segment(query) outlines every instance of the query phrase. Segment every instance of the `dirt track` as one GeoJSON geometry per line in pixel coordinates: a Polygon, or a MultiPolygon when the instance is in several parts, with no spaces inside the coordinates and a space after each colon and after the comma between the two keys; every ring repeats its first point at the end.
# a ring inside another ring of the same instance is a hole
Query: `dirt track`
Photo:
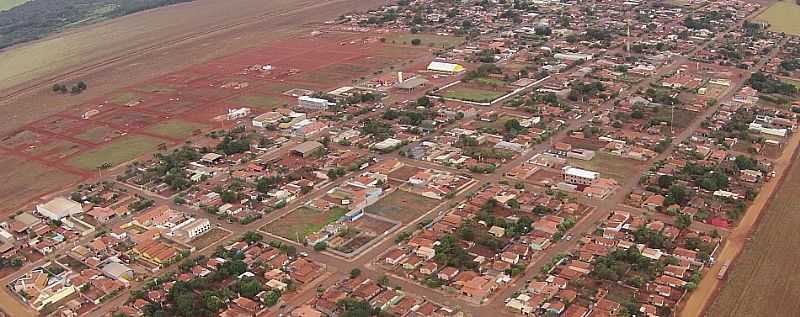
{"type": "Polygon", "coordinates": [[[773,250],[774,254],[783,253],[790,257],[794,256],[799,239],[792,239],[797,237],[796,223],[782,219],[786,215],[781,213],[781,206],[770,206],[777,196],[796,195],[791,192],[790,182],[800,182],[797,179],[800,166],[792,165],[800,139],[800,134],[796,134],[788,141],[783,153],[775,162],[775,170],[782,171],[777,177],[786,177],[782,179],[775,179],[765,185],[737,227],[730,232],[725,244],[716,259],[716,264],[707,272],[695,291],[691,295],[680,313],[680,317],[692,317],[701,316],[713,297],[718,296],[705,316],[791,316],[777,313],[781,306],[787,312],[797,308],[797,302],[791,300],[785,301],[786,305],[775,305],[783,301],[778,298],[772,298],[761,292],[768,291],[771,295],[795,296],[796,292],[791,292],[791,287],[799,284],[788,282],[790,276],[794,276],[795,267],[774,268],[770,266],[790,263],[771,259],[774,263],[764,267],[763,259],[773,250]],[[758,241],[748,246],[748,240],[755,225],[759,223],[759,216],[770,207],[769,213],[764,215],[757,230],[780,231],[778,238],[773,234],[755,235],[756,240],[762,237],[764,241],[758,241]],[[728,274],[729,279],[718,294],[721,284],[717,277],[722,264],[729,260],[734,261],[728,274]],[[778,186],[789,188],[777,192],[778,186]],[[758,307],[769,310],[752,311],[758,307]],[[785,276],[783,280],[771,279],[785,276]],[[747,250],[737,259],[746,246],[747,250]],[[780,243],[784,239],[792,243],[780,243]]]}
{"type": "Polygon", "coordinates": [[[285,37],[309,32],[313,25],[354,10],[365,10],[385,3],[377,0],[332,0],[324,1],[302,0],[237,0],[231,1],[199,0],[194,2],[152,10],[77,29],[43,40],[13,48],[0,54],[0,100],[1,136],[26,123],[105,94],[114,89],[173,71],[258,44],[285,37]],[[79,96],[56,95],[48,91],[54,82],[85,79],[91,88],[79,96]]]}

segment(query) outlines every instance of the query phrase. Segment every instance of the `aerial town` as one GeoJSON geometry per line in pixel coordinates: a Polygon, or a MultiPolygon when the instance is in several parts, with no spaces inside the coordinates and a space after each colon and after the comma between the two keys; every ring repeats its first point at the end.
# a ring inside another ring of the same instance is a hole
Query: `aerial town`
{"type": "MultiPolygon", "coordinates": [[[[123,88],[33,121],[0,138],[0,163],[15,170],[0,173],[9,186],[27,188],[4,197],[4,217],[0,223],[0,316],[148,316],[298,317],[375,316],[527,316],[574,317],[763,316],[734,308],[741,299],[725,286],[768,283],[748,274],[749,282],[737,282],[736,269],[754,270],[746,260],[759,215],[778,205],[797,206],[780,188],[798,188],[790,170],[800,138],[796,131],[800,107],[800,24],[788,28],[775,11],[800,9],[793,1],[699,0],[580,1],[576,0],[402,0],[316,22],[303,35],[268,41],[123,88]]],[[[781,272],[796,266],[788,256],[772,259],[781,272]]],[[[790,248],[797,243],[767,236],[772,248],[790,248]]],[[[798,288],[785,285],[783,296],[799,297],[798,288]]],[[[86,81],[76,93],[90,93],[94,83],[86,81]]],[[[49,94],[69,94],[58,83],[49,94]]],[[[793,225],[783,234],[797,238],[793,225]]]]}

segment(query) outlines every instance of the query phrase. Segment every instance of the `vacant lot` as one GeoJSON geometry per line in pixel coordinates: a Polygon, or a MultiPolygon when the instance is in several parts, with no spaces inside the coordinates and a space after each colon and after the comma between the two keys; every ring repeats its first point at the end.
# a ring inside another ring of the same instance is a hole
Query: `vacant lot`
{"type": "Polygon", "coordinates": [[[126,136],[117,139],[109,143],[80,154],[68,160],[67,164],[86,170],[94,170],[106,163],[108,163],[114,166],[134,159],[146,153],[157,150],[158,145],[164,143],[162,140],[150,137],[142,136],[126,136]]]}
{"type": "Polygon", "coordinates": [[[685,129],[698,117],[698,113],[678,108],[674,109],[674,114],[671,107],[665,107],[667,106],[658,108],[657,112],[651,117],[654,119],[660,121],[669,122],[673,122],[674,128],[679,129],[685,129]]]}
{"type": "Polygon", "coordinates": [[[217,227],[213,227],[210,231],[206,233],[201,236],[194,239],[189,244],[196,248],[196,252],[202,250],[216,242],[220,241],[228,237],[232,233],[224,229],[217,227]]]}
{"type": "Polygon", "coordinates": [[[800,15],[800,5],[796,4],[795,1],[790,1],[780,1],[776,2],[760,15],[755,18],[755,20],[768,22],[770,24],[769,31],[782,32],[793,35],[800,35],[800,23],[797,22],[797,19],[800,15]]]}
{"type": "Polygon", "coordinates": [[[198,123],[179,120],[171,120],[156,124],[147,128],[146,131],[152,133],[176,139],[185,139],[191,136],[195,130],[206,128],[206,125],[198,123]]]}
{"type": "Polygon", "coordinates": [[[416,219],[438,205],[440,201],[412,193],[402,190],[397,190],[381,199],[374,204],[366,208],[366,212],[384,217],[404,223],[408,223],[416,219]]]}
{"type": "Polygon", "coordinates": [[[417,46],[424,46],[438,48],[449,48],[458,46],[464,43],[464,38],[462,37],[437,35],[433,34],[397,34],[387,38],[386,43],[406,45],[412,45],[412,41],[417,38],[422,42],[417,46]]]}
{"type": "Polygon", "coordinates": [[[285,106],[289,104],[288,99],[276,96],[262,95],[246,95],[240,96],[232,100],[235,103],[242,106],[256,108],[263,110],[273,110],[276,108],[285,106]]]}
{"type": "Polygon", "coordinates": [[[464,87],[455,87],[446,89],[442,94],[443,97],[448,98],[466,101],[477,102],[490,102],[504,95],[506,92],[464,87]]]}
{"type": "Polygon", "coordinates": [[[718,317],[783,316],[796,316],[800,309],[800,302],[796,301],[800,294],[800,275],[794,273],[797,266],[797,251],[800,247],[800,233],[797,229],[800,224],[800,215],[796,207],[800,202],[800,198],[797,194],[800,190],[800,166],[795,162],[772,199],[767,206],[752,238],[745,246],[744,250],[734,261],[728,274],[729,278],[722,288],[717,298],[705,315],[718,317]]]}
{"type": "Polygon", "coordinates": [[[632,176],[635,171],[646,164],[646,162],[631,159],[623,158],[601,152],[597,152],[596,156],[591,160],[587,161],[575,159],[569,159],[569,164],[581,168],[601,173],[601,177],[612,178],[619,182],[623,182],[628,178],[632,176]]]}
{"type": "Polygon", "coordinates": [[[0,213],[4,215],[14,211],[22,205],[38,197],[43,194],[60,189],[68,185],[79,181],[81,177],[31,161],[4,154],[0,156],[0,166],[12,166],[15,168],[6,168],[0,169],[0,177],[3,181],[0,184],[0,198],[3,202],[0,205],[0,213]]]}
{"type": "Polygon", "coordinates": [[[326,212],[321,212],[317,210],[306,207],[300,207],[285,216],[262,227],[262,230],[282,237],[294,241],[302,242],[307,235],[318,231],[326,225],[335,221],[345,214],[347,210],[339,208],[326,212]]]}

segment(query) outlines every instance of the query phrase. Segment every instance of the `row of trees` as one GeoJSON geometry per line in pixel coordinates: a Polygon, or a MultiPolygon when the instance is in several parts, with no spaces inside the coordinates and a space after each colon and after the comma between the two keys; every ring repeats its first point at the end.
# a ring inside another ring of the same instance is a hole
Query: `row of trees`
{"type": "Polygon", "coordinates": [[[52,91],[60,93],[65,94],[69,92],[73,94],[79,94],[81,93],[88,88],[87,84],[83,81],[79,81],[68,89],[67,85],[65,84],[57,83],[52,86],[52,91]]]}

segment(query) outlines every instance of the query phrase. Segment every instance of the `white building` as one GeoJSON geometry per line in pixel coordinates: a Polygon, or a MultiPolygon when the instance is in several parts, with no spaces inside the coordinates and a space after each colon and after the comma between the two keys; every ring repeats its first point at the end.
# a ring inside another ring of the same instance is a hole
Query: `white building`
{"type": "Polygon", "coordinates": [[[458,73],[464,71],[464,67],[458,64],[449,63],[443,62],[433,61],[428,65],[427,70],[437,72],[447,73],[451,74],[458,73]]]}
{"type": "Polygon", "coordinates": [[[83,211],[81,204],[79,203],[63,197],[57,197],[44,204],[40,204],[36,205],[35,209],[38,214],[53,220],[60,220],[66,217],[82,213],[83,211]]]}
{"type": "Polygon", "coordinates": [[[299,107],[307,109],[316,110],[327,110],[331,103],[327,99],[317,98],[306,96],[298,97],[298,103],[299,107]]]}
{"type": "Polygon", "coordinates": [[[229,120],[234,120],[246,117],[246,116],[250,115],[251,111],[251,109],[247,107],[242,107],[244,108],[232,109],[228,109],[227,118],[229,120]]]}
{"type": "Polygon", "coordinates": [[[193,240],[193,239],[206,233],[211,230],[210,222],[207,218],[203,218],[197,219],[191,218],[172,229],[172,233],[175,238],[180,241],[187,242],[193,240]]]}
{"type": "Polygon", "coordinates": [[[564,180],[566,183],[578,185],[591,185],[599,177],[599,173],[582,169],[569,166],[565,166],[562,170],[564,176],[564,180]]]}

